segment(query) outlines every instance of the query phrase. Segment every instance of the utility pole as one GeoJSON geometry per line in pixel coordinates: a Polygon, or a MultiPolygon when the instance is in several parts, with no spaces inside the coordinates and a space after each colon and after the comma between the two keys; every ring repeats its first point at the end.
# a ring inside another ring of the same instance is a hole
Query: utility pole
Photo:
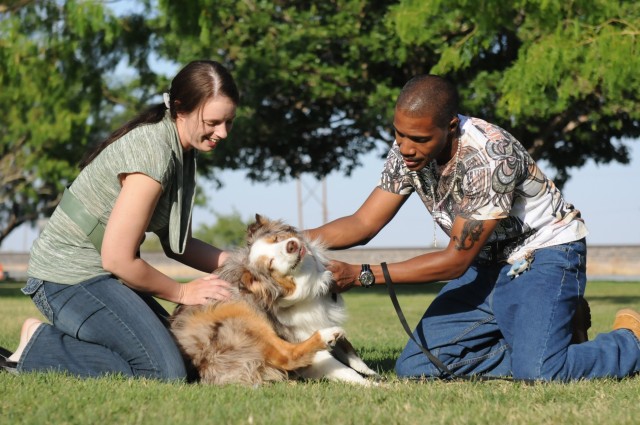
{"type": "Polygon", "coordinates": [[[297,196],[298,222],[298,228],[300,229],[304,229],[303,209],[302,190],[302,183],[300,175],[298,175],[296,179],[297,196]]]}
{"type": "Polygon", "coordinates": [[[298,229],[304,229],[304,206],[307,201],[311,199],[320,204],[322,216],[322,224],[326,224],[328,221],[327,190],[326,178],[323,177],[320,181],[321,189],[321,199],[318,198],[315,192],[317,189],[317,185],[312,187],[310,186],[298,175],[296,179],[297,202],[298,218],[298,229]]]}

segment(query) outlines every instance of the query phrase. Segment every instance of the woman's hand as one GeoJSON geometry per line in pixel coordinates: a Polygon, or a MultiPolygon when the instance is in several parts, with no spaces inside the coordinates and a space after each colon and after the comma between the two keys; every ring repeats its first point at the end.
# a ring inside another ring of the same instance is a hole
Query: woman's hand
{"type": "Polygon", "coordinates": [[[179,304],[190,305],[206,304],[211,300],[226,300],[230,298],[230,284],[214,274],[209,275],[180,285],[179,304]]]}
{"type": "Polygon", "coordinates": [[[334,286],[333,291],[338,293],[346,291],[357,285],[356,282],[361,267],[335,260],[331,260],[327,266],[327,269],[333,274],[334,286]]]}

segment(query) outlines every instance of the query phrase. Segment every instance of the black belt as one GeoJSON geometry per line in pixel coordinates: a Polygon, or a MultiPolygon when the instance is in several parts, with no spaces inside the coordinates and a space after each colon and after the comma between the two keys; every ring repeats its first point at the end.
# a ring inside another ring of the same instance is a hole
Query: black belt
{"type": "Polygon", "coordinates": [[[510,255],[531,236],[536,232],[536,229],[532,229],[524,233],[515,237],[486,244],[480,252],[479,257],[482,260],[493,262],[506,262],[510,255]]]}

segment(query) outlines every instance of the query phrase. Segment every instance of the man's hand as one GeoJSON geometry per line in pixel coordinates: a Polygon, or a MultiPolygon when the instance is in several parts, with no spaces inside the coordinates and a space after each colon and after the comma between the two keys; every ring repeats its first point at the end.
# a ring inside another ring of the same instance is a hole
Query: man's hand
{"type": "Polygon", "coordinates": [[[348,290],[355,286],[359,286],[357,279],[359,275],[361,267],[360,265],[354,265],[335,260],[332,260],[327,266],[328,270],[332,272],[334,283],[333,291],[338,293],[347,291],[348,290]]]}

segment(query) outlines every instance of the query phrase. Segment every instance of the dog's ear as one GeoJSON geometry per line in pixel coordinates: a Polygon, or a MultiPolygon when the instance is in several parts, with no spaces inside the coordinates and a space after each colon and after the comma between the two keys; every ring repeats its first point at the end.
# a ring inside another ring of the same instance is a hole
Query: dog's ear
{"type": "Polygon", "coordinates": [[[257,230],[263,226],[265,222],[265,219],[259,214],[255,214],[256,221],[248,226],[247,231],[247,236],[250,237],[257,232],[257,230]]]}
{"type": "Polygon", "coordinates": [[[240,290],[246,292],[250,293],[255,301],[264,308],[271,309],[275,299],[276,295],[272,293],[264,282],[258,277],[253,275],[249,270],[245,269],[240,279],[240,290]]]}
{"type": "Polygon", "coordinates": [[[246,289],[251,290],[251,287],[254,283],[255,279],[254,277],[249,270],[245,269],[242,274],[240,281],[242,288],[246,289]]]}

